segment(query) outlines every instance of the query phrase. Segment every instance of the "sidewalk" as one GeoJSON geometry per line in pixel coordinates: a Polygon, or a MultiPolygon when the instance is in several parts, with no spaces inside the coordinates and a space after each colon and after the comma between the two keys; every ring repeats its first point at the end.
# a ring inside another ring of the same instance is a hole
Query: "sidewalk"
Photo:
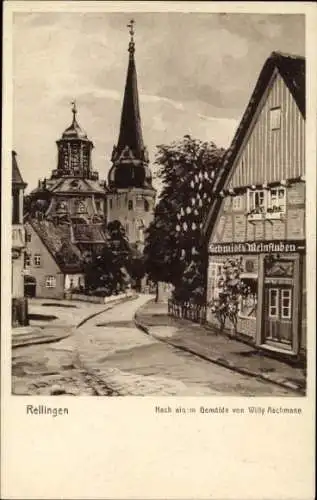
{"type": "Polygon", "coordinates": [[[306,377],[303,369],[290,366],[286,363],[269,357],[253,347],[223,335],[215,333],[210,329],[198,324],[186,320],[173,318],[167,314],[167,304],[155,303],[154,300],[148,302],[138,310],[135,316],[136,325],[144,331],[157,339],[212,362],[243,374],[259,378],[305,395],[306,387],[306,377]]]}
{"type": "Polygon", "coordinates": [[[29,326],[12,328],[12,348],[20,347],[37,344],[56,342],[70,336],[75,328],[78,328],[88,320],[104,311],[112,308],[119,303],[134,299],[134,296],[128,297],[122,297],[114,296],[109,298],[106,304],[102,303],[96,304],[69,300],[59,301],[52,299],[30,299],[29,304],[29,326]]]}
{"type": "Polygon", "coordinates": [[[29,326],[25,327],[20,327],[12,329],[12,348],[21,347],[38,344],[49,343],[58,341],[63,339],[69,336],[72,332],[72,328],[63,326],[40,326],[42,327],[34,326],[29,326]]]}

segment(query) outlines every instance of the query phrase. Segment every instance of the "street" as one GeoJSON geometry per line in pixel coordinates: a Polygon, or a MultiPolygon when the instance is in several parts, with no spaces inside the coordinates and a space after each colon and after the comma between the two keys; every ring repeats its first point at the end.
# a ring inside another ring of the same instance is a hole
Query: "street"
{"type": "Polygon", "coordinates": [[[14,394],[27,395],[58,395],[153,396],[231,396],[294,396],[294,393],[276,385],[243,375],[205,360],[155,339],[138,329],[134,322],[134,315],[138,308],[148,301],[151,297],[147,295],[141,295],[135,299],[112,305],[99,304],[95,305],[81,303],[81,315],[86,311],[85,320],[76,312],[70,309],[66,314],[62,307],[53,306],[42,309],[56,316],[62,315],[64,324],[72,322],[72,332],[69,337],[57,342],[26,346],[13,349],[12,370],[12,390],[14,394]]]}

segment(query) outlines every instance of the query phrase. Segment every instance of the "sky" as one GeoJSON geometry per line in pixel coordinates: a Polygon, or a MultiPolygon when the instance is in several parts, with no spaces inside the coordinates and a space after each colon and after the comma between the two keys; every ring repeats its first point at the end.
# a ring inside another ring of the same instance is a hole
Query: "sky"
{"type": "Polygon", "coordinates": [[[57,165],[57,153],[56,142],[71,122],[71,103],[75,98],[78,109],[77,120],[94,144],[93,166],[99,173],[101,179],[105,179],[111,165],[110,158],[113,146],[118,139],[120,117],[128,60],[129,35],[127,25],[132,16],[135,21],[136,64],[144,141],[149,150],[150,160],[154,161],[156,145],[169,143],[188,134],[198,139],[214,141],[218,147],[229,147],[266,58],[275,50],[305,56],[304,16],[298,15],[221,14],[201,13],[96,13],[36,12],[30,13],[15,13],[13,23],[13,149],[17,152],[20,171],[28,185],[27,192],[36,187],[39,178],[50,177],[50,173],[57,165]]]}

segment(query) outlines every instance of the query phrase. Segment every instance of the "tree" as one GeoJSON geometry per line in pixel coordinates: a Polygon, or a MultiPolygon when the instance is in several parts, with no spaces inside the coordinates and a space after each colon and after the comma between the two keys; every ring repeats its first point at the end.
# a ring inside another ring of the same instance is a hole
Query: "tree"
{"type": "Polygon", "coordinates": [[[208,305],[218,320],[220,325],[220,329],[223,330],[228,319],[231,324],[232,329],[236,334],[240,297],[246,296],[250,293],[250,289],[246,283],[240,278],[241,272],[243,271],[242,258],[235,259],[231,258],[226,261],[223,266],[223,272],[217,285],[220,290],[218,299],[213,299],[208,305]]]}
{"type": "Polygon", "coordinates": [[[124,229],[120,222],[116,220],[109,223],[107,227],[107,244],[102,248],[101,252],[94,254],[90,260],[86,263],[85,270],[85,275],[87,287],[91,290],[102,289],[106,296],[125,289],[129,281],[129,276],[126,269],[131,255],[131,249],[124,229]]]}
{"type": "Polygon", "coordinates": [[[182,291],[187,295],[185,290],[189,291],[191,297],[203,295],[204,282],[203,271],[203,248],[201,238],[201,232],[203,221],[211,202],[211,194],[225,150],[216,146],[213,142],[204,142],[194,139],[187,135],[182,139],[167,145],[159,145],[155,162],[158,167],[157,175],[163,183],[163,188],[159,202],[155,209],[154,219],[150,225],[146,234],[145,253],[146,268],[150,278],[154,281],[165,281],[171,283],[175,286],[175,294],[181,301],[182,291]],[[200,289],[199,293],[194,291],[200,289]]]}

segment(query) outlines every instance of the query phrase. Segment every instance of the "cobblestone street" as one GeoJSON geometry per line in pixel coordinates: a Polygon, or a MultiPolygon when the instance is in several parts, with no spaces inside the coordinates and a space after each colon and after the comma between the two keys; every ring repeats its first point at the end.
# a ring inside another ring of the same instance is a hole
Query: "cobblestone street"
{"type": "MultiPolygon", "coordinates": [[[[217,365],[155,339],[138,329],[134,322],[134,315],[138,308],[148,301],[150,297],[144,295],[136,299],[113,305],[94,307],[94,315],[80,326],[73,325],[72,334],[59,342],[14,348],[13,353],[12,386],[14,394],[55,395],[106,395],[163,396],[167,395],[188,396],[212,395],[271,396],[295,395],[285,389],[235,372],[217,365]]],[[[57,315],[57,308],[50,307],[50,312],[57,315]]],[[[70,320],[80,317],[70,312],[70,320]]],[[[87,307],[87,319],[92,311],[87,307]]]]}

